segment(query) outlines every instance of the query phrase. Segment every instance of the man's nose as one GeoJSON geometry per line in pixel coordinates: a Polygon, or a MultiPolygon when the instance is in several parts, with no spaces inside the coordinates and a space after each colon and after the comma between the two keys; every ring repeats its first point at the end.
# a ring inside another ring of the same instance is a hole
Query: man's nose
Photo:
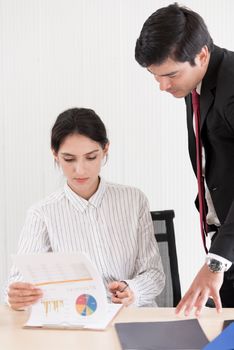
{"type": "Polygon", "coordinates": [[[171,88],[171,83],[169,78],[167,77],[161,77],[156,80],[159,82],[159,86],[161,91],[166,91],[171,88]]]}

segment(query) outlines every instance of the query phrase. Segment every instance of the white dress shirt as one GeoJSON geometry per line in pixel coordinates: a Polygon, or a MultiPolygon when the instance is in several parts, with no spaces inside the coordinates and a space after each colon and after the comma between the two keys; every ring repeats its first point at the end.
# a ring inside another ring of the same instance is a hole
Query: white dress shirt
{"type": "MultiPolygon", "coordinates": [[[[141,191],[132,187],[108,183],[101,179],[98,189],[88,201],[78,196],[67,184],[61,189],[29,209],[25,223],[19,241],[18,254],[27,254],[43,252],[85,252],[96,266],[102,276],[105,285],[114,280],[125,280],[133,291],[135,295],[135,306],[156,306],[155,298],[163,289],[165,281],[161,260],[153,231],[153,227],[147,199],[141,191]]],[[[9,283],[23,279],[18,270],[12,266],[9,283]]]]}

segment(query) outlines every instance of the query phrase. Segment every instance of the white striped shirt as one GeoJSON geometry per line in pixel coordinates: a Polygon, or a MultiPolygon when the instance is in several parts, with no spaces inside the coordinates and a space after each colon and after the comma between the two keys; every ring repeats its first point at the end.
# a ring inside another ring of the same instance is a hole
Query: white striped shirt
{"type": "MultiPolygon", "coordinates": [[[[155,238],[153,234],[153,227],[147,199],[141,191],[132,187],[108,183],[101,179],[98,189],[88,201],[78,196],[67,184],[61,189],[29,209],[25,224],[22,230],[19,242],[18,254],[28,254],[51,251],[56,252],[85,252],[90,258],[101,274],[105,285],[114,280],[126,280],[135,295],[135,305],[142,306],[156,306],[155,297],[163,290],[165,279],[160,256],[155,238]]],[[[12,267],[9,284],[22,278],[16,268],[12,267]]]]}

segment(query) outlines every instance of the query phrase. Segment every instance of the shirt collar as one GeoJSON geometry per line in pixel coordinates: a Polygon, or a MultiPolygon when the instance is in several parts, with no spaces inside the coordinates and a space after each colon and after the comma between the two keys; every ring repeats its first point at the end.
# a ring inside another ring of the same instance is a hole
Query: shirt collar
{"type": "Polygon", "coordinates": [[[75,208],[80,211],[83,212],[90,206],[97,208],[99,207],[102,201],[104,194],[106,190],[106,183],[104,179],[100,177],[100,180],[99,185],[97,191],[93,194],[89,200],[87,200],[81,197],[77,194],[69,187],[67,183],[65,183],[64,188],[65,195],[75,208]]]}
{"type": "Polygon", "coordinates": [[[197,85],[196,90],[196,91],[200,96],[201,92],[202,81],[197,85]]]}

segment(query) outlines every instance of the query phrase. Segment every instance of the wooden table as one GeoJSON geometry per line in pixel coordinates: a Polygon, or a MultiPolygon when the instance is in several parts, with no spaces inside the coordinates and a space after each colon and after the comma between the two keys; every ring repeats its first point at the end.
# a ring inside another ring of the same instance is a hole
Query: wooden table
{"type": "MultiPolygon", "coordinates": [[[[74,330],[61,330],[23,329],[22,327],[27,318],[27,312],[23,311],[13,311],[6,306],[0,305],[0,348],[3,350],[74,350],[121,350],[113,325],[111,325],[104,331],[74,330]]],[[[141,308],[129,307],[121,310],[113,322],[160,321],[164,321],[180,319],[185,319],[183,315],[176,316],[173,308],[141,308]]],[[[206,308],[199,319],[200,323],[209,340],[211,340],[221,332],[223,319],[234,319],[234,308],[230,309],[223,309],[222,314],[217,314],[216,310],[206,308]]],[[[194,318],[192,316],[187,318],[194,318]]]]}

